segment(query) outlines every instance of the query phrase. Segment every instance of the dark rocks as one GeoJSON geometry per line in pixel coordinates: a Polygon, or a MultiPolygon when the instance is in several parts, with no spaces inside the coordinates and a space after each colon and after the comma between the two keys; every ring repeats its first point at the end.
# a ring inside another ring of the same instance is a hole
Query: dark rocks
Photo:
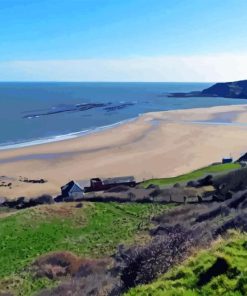
{"type": "Polygon", "coordinates": [[[11,182],[7,183],[4,181],[3,180],[0,184],[0,187],[10,187],[11,189],[12,183],[11,182]]]}
{"type": "Polygon", "coordinates": [[[54,203],[54,200],[52,196],[45,194],[44,195],[34,198],[28,199],[24,197],[20,197],[16,199],[12,200],[6,200],[8,199],[3,200],[0,206],[9,208],[22,209],[36,206],[46,204],[50,204],[54,203]]]}
{"type": "Polygon", "coordinates": [[[10,200],[6,199],[5,202],[4,201],[1,205],[2,207],[13,208],[19,209],[24,204],[25,198],[23,197],[19,197],[19,198],[12,200],[10,200]]]}
{"type": "Polygon", "coordinates": [[[68,105],[56,106],[42,112],[37,113],[31,112],[29,112],[23,116],[23,118],[30,119],[34,119],[38,117],[44,116],[48,116],[60,113],[73,112],[81,112],[86,111],[91,109],[107,107],[111,103],[82,103],[84,104],[68,105]]]}
{"type": "Polygon", "coordinates": [[[106,110],[108,112],[114,111],[122,109],[135,105],[134,103],[123,103],[118,105],[107,107],[105,107],[104,110],[106,110]]]}
{"type": "Polygon", "coordinates": [[[42,178],[40,179],[29,179],[25,177],[23,178],[24,177],[20,177],[19,180],[20,182],[29,183],[38,184],[36,183],[41,184],[43,184],[47,182],[48,181],[42,178]]]}

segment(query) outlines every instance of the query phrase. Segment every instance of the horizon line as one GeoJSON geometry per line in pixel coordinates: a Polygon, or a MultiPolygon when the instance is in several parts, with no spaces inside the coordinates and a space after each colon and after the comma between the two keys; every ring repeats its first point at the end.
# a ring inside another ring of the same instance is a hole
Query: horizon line
{"type": "Polygon", "coordinates": [[[126,81],[102,81],[92,80],[88,81],[84,80],[80,81],[78,80],[72,81],[68,81],[46,80],[5,80],[0,80],[0,83],[219,83],[215,81],[126,81]]]}

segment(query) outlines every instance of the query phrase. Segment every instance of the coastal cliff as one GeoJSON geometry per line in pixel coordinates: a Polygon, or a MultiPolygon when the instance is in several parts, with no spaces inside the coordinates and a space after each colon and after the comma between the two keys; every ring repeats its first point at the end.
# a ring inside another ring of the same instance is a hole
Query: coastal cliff
{"type": "Polygon", "coordinates": [[[196,92],[182,93],[173,93],[169,94],[169,97],[221,97],[230,98],[247,99],[247,80],[244,80],[240,81],[221,83],[217,83],[208,88],[205,89],[201,91],[196,92]]]}

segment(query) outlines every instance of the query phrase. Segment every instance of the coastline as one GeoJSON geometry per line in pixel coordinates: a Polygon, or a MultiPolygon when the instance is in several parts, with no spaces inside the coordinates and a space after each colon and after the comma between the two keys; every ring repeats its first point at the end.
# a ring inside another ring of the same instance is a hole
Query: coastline
{"type": "Polygon", "coordinates": [[[31,146],[41,145],[50,143],[73,139],[85,136],[91,134],[96,133],[122,125],[136,120],[140,116],[144,114],[140,114],[139,116],[132,118],[127,119],[111,124],[94,128],[90,129],[73,132],[67,134],[55,135],[50,137],[31,140],[29,141],[22,141],[15,143],[6,143],[0,144],[0,151],[5,150],[9,150],[14,149],[23,148],[31,146]]]}
{"type": "Polygon", "coordinates": [[[60,141],[0,151],[1,175],[10,180],[12,184],[11,189],[6,187],[0,187],[0,196],[12,197],[23,196],[34,196],[39,194],[48,193],[54,195],[59,194],[60,187],[72,179],[79,180],[84,180],[94,177],[106,177],[126,175],[134,175],[138,181],[155,177],[170,177],[182,174],[207,165],[213,162],[220,161],[222,157],[232,154],[235,159],[247,151],[247,146],[243,139],[247,137],[247,129],[244,125],[247,121],[247,105],[232,105],[216,107],[188,109],[146,113],[130,121],[92,133],[71,139],[64,139],[60,141]],[[35,179],[45,178],[49,182],[42,184],[34,184],[24,183],[19,181],[20,176],[35,179]],[[206,123],[211,120],[211,124],[206,123]]]}

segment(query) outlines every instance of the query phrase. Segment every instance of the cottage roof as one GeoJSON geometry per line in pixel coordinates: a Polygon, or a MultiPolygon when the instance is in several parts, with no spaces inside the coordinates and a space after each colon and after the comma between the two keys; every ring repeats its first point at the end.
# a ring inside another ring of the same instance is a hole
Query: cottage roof
{"type": "Polygon", "coordinates": [[[74,181],[71,181],[69,182],[63,186],[61,188],[62,192],[63,191],[67,190],[68,191],[73,187],[74,183],[74,181]]]}
{"type": "Polygon", "coordinates": [[[75,185],[82,190],[84,189],[85,183],[86,182],[80,181],[73,181],[73,180],[69,182],[65,185],[61,187],[62,192],[63,191],[65,191],[69,192],[75,185]]]}
{"type": "Polygon", "coordinates": [[[238,162],[245,161],[247,161],[247,153],[245,153],[245,154],[241,156],[238,160],[238,162]]]}
{"type": "Polygon", "coordinates": [[[134,182],[135,180],[136,179],[132,176],[123,176],[123,177],[107,178],[102,180],[102,181],[104,185],[111,184],[118,184],[123,183],[134,182]]]}

